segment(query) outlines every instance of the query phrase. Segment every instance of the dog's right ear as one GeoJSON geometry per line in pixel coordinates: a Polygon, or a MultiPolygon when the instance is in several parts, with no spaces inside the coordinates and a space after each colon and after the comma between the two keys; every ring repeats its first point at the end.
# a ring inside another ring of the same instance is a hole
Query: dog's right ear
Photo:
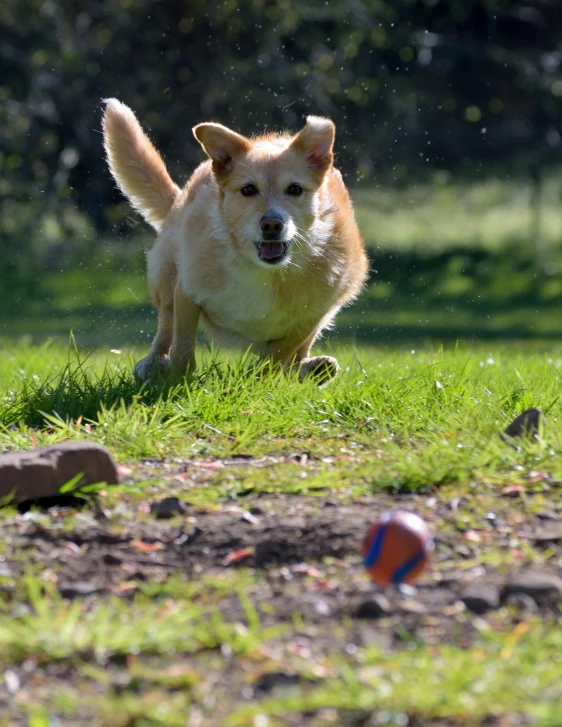
{"type": "Polygon", "coordinates": [[[218,123],[209,122],[200,124],[193,128],[193,133],[213,162],[213,168],[215,172],[223,172],[228,171],[233,165],[236,157],[248,151],[252,146],[250,140],[239,134],[218,123]]]}

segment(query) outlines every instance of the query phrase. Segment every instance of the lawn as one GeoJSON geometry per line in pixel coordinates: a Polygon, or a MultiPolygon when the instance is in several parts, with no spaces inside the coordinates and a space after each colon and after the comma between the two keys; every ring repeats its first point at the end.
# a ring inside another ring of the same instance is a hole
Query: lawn
{"type": "Polygon", "coordinates": [[[121,240],[98,248],[86,265],[67,269],[45,280],[45,296],[4,310],[0,320],[0,452],[73,439],[87,439],[105,444],[118,464],[121,482],[46,504],[5,505],[0,511],[0,726],[51,727],[57,725],[232,727],[337,726],[364,727],[513,727],[527,724],[559,727],[562,698],[562,449],[561,418],[562,332],[558,310],[561,296],[558,183],[546,184],[539,245],[528,242],[536,226],[525,187],[495,183],[449,186],[443,181],[428,188],[356,193],[358,216],[372,255],[373,280],[358,303],[341,314],[336,329],[314,349],[338,357],[342,374],[323,389],[276,374],[257,377],[250,358],[199,345],[197,373],[183,384],[140,386],[132,378],[132,364],[147,350],[156,320],[146,302],[141,241],[121,240]],[[368,523],[391,507],[415,511],[427,521],[437,543],[433,562],[414,589],[382,591],[367,580],[358,551],[368,523]],[[537,438],[504,441],[499,435],[514,418],[529,407],[539,407],[546,416],[537,438]]]}
{"type": "Polygon", "coordinates": [[[53,344],[36,345],[14,345],[1,361],[0,445],[7,450],[79,437],[105,443],[119,463],[122,483],[72,505],[19,512],[9,505],[2,513],[0,659],[4,666],[0,724],[199,725],[517,725],[524,714],[540,725],[558,725],[562,672],[560,614],[554,594],[506,596],[505,582],[530,568],[553,574],[561,573],[562,441],[558,425],[562,347],[498,345],[380,349],[323,346],[339,357],[343,375],[323,390],[279,377],[250,377],[248,360],[202,352],[200,369],[192,380],[175,388],[140,389],[131,378],[130,353],[95,353],[83,362],[76,351],[53,344]],[[366,580],[357,552],[368,521],[390,506],[415,510],[427,520],[438,542],[434,562],[413,593],[389,592],[381,614],[360,611],[382,593],[366,580]],[[511,446],[498,436],[518,412],[535,405],[548,414],[541,438],[511,446]],[[467,587],[482,584],[503,592],[502,601],[483,614],[473,614],[461,600],[467,587]],[[184,507],[169,520],[158,519],[151,504],[175,495],[184,507]]]}

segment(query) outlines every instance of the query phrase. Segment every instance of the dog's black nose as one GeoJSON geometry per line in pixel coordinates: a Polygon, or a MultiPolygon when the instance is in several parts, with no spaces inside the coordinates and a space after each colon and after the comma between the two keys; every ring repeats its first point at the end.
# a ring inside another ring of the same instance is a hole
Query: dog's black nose
{"type": "Polygon", "coordinates": [[[260,221],[260,226],[264,240],[278,240],[284,227],[284,221],[278,213],[269,209],[263,216],[260,221]]]}

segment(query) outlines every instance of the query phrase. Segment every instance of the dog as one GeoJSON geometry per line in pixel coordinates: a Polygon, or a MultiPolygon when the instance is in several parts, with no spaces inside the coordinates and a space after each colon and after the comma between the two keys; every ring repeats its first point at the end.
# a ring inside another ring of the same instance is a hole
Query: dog
{"type": "Polygon", "coordinates": [[[329,119],[308,115],[304,128],[296,134],[270,133],[250,139],[218,123],[200,123],[192,131],[210,159],[198,166],[182,190],[172,180],[164,163],[130,108],[116,99],[106,99],[103,120],[104,149],[111,174],[131,205],[159,232],[155,244],[147,256],[148,284],[152,302],[158,312],[158,329],[148,356],[135,365],[135,375],[142,380],[163,373],[177,380],[194,371],[196,336],[199,324],[217,343],[253,351],[273,365],[296,371],[300,380],[311,375],[321,384],[338,374],[338,362],[330,356],[310,357],[311,347],[323,330],[329,327],[340,308],[356,299],[367,279],[368,262],[351,201],[340,172],[333,166],[334,123],[329,119]]]}

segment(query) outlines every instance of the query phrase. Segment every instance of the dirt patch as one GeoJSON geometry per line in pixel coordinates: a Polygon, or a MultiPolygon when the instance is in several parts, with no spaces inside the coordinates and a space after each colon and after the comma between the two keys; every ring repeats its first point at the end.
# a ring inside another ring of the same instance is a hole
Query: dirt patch
{"type": "MultiPolygon", "coordinates": [[[[373,647],[387,651],[412,647],[412,643],[470,645],[481,629],[483,618],[489,628],[508,628],[531,616],[549,620],[559,618],[562,595],[562,539],[559,534],[562,510],[558,492],[544,501],[520,498],[518,492],[499,493],[485,488],[474,497],[382,495],[341,502],[331,496],[266,495],[198,509],[182,499],[181,492],[173,490],[179,501],[161,504],[162,496],[138,502],[125,497],[116,505],[106,508],[103,501],[78,510],[67,506],[3,517],[2,587],[7,603],[19,608],[21,578],[29,568],[58,590],[62,598],[93,607],[111,594],[127,599],[157,583],[154,599],[166,599],[169,579],[195,583],[247,570],[244,591],[263,627],[289,626],[276,645],[285,669],[258,670],[252,661],[214,650],[189,657],[187,668],[197,671],[202,706],[190,706],[193,725],[221,724],[204,715],[227,716],[229,707],[320,685],[331,675],[321,666],[333,651],[352,655],[359,647],[373,647]],[[367,579],[358,552],[368,524],[387,508],[415,511],[426,520],[437,542],[433,563],[413,590],[379,589],[367,579]],[[208,701],[210,692],[223,699],[222,706],[208,701]]],[[[47,693],[55,693],[59,684],[94,695],[101,687],[65,661],[46,665],[40,675],[29,660],[13,669],[20,691],[38,684],[47,693]]],[[[319,710],[313,713],[296,713],[275,724],[320,726],[338,724],[366,727],[393,723],[387,713],[319,710]]],[[[425,716],[405,714],[395,722],[410,727],[453,727],[461,724],[503,727],[530,724],[524,715],[491,716],[485,719],[430,720],[425,716]]],[[[110,658],[104,668],[111,691],[154,696],[154,685],[132,676],[130,661],[110,658]]],[[[223,589],[215,604],[226,621],[247,624],[248,614],[239,592],[223,589]]],[[[160,674],[184,668],[181,654],[171,659],[141,655],[133,659],[160,674]]],[[[0,709],[10,716],[10,725],[27,724],[6,687],[0,685],[0,709]]],[[[64,727],[94,719],[85,699],[78,722],[56,715],[64,727]]],[[[208,595],[203,589],[190,596],[195,604],[205,606],[208,595]]],[[[177,691],[167,687],[159,699],[177,691]]]]}
{"type": "MultiPolygon", "coordinates": [[[[128,596],[137,584],[153,580],[163,582],[175,573],[189,580],[242,566],[264,574],[250,595],[257,608],[264,602],[269,606],[261,615],[265,621],[292,618],[296,612],[315,622],[328,618],[356,618],[362,603],[381,591],[365,577],[358,552],[367,524],[389,507],[415,511],[424,516],[435,534],[436,552],[431,569],[423,576],[414,592],[389,589],[388,626],[396,617],[409,632],[431,641],[442,640],[461,621],[471,622],[466,614],[492,611],[505,602],[502,592],[511,598],[513,620],[519,619],[518,610],[530,609],[545,616],[555,615],[562,595],[556,578],[561,574],[562,546],[559,538],[540,537],[552,529],[552,522],[527,512],[515,527],[499,514],[481,520],[481,530],[459,530],[455,509],[432,498],[411,496],[363,498],[360,502],[341,504],[330,498],[302,498],[270,495],[241,505],[223,505],[210,512],[186,506],[182,514],[164,521],[143,512],[125,521],[90,510],[75,518],[71,530],[67,525],[67,509],[51,510],[45,522],[23,514],[4,522],[4,533],[9,536],[3,566],[18,576],[28,564],[49,567],[56,563],[55,581],[64,598],[85,597],[120,591],[123,581],[129,584],[128,596]],[[513,586],[514,574],[524,574],[529,567],[543,571],[548,582],[542,592],[525,583],[513,586]],[[498,565],[485,564],[487,552],[499,554],[498,565]],[[548,548],[548,564],[536,565],[548,548]],[[25,558],[11,559],[16,551],[24,554],[25,558]],[[432,626],[423,634],[426,623],[432,626]]],[[[234,595],[220,604],[226,618],[241,618],[239,599],[234,595]]],[[[372,619],[368,611],[360,621],[372,619]]]]}

